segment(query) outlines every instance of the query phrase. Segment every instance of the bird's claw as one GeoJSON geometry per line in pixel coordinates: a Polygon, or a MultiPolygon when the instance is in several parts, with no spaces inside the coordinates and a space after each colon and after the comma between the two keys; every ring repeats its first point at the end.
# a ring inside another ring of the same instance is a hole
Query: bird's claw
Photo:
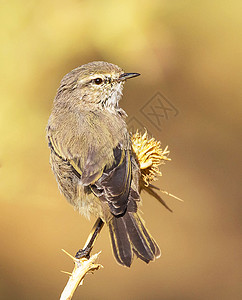
{"type": "Polygon", "coordinates": [[[91,248],[87,248],[89,247],[82,249],[81,249],[76,253],[75,258],[79,259],[84,258],[85,258],[89,259],[90,257],[91,248]]]}

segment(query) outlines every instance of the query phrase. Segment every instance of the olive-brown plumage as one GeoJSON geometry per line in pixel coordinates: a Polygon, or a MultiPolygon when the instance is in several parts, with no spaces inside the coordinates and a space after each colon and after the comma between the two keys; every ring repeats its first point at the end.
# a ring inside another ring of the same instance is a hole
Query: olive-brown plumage
{"type": "Polygon", "coordinates": [[[139,187],[140,171],[138,163],[131,147],[131,142],[125,121],[126,113],[119,106],[124,83],[127,79],[140,75],[136,73],[126,73],[116,65],[104,62],[93,62],[74,69],[63,78],[54,100],[54,104],[47,128],[47,137],[51,151],[50,158],[51,167],[56,177],[60,190],[72,205],[87,217],[91,214],[101,218],[109,228],[114,256],[119,263],[126,266],[131,266],[134,253],[147,263],[160,255],[160,249],[148,232],[138,213],[138,207],[140,203],[139,187]]]}

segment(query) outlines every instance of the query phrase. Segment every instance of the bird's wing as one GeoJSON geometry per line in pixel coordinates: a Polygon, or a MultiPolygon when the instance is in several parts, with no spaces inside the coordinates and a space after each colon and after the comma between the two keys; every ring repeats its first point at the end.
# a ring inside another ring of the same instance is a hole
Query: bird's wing
{"type": "Polygon", "coordinates": [[[86,159],[84,164],[81,157],[77,153],[77,151],[73,151],[70,146],[63,149],[63,143],[59,143],[57,139],[50,134],[48,134],[49,147],[54,151],[54,153],[64,160],[68,162],[73,168],[73,172],[81,179],[83,185],[87,186],[94,182],[99,178],[100,178],[103,172],[104,166],[105,168],[107,158],[101,157],[97,157],[99,152],[96,148],[96,151],[93,150],[89,152],[86,159]]]}
{"type": "Polygon", "coordinates": [[[104,156],[102,160],[99,156],[99,151],[92,150],[88,155],[83,168],[82,159],[77,156],[70,158],[66,158],[55,140],[49,135],[49,145],[54,152],[63,159],[68,161],[73,168],[73,172],[80,178],[83,185],[90,187],[92,191],[100,200],[108,203],[111,213],[115,215],[120,215],[126,211],[130,197],[135,200],[139,200],[139,195],[131,187],[132,170],[131,163],[131,151],[128,149],[124,149],[119,143],[116,148],[112,150],[113,162],[111,166],[108,166],[107,161],[109,161],[104,156]]]}
{"type": "Polygon", "coordinates": [[[73,167],[81,176],[80,176],[82,184],[90,187],[93,193],[102,201],[106,202],[108,205],[112,214],[115,215],[119,215],[125,212],[130,201],[130,196],[134,200],[139,200],[139,194],[135,192],[131,188],[132,169],[131,166],[131,150],[123,149],[119,144],[113,151],[114,160],[112,165],[109,168],[107,165],[103,168],[102,168],[94,163],[95,159],[95,153],[92,153],[88,158],[83,171],[80,170],[79,165],[79,160],[77,157],[69,161],[73,167]]]}
{"type": "Polygon", "coordinates": [[[116,216],[121,214],[125,212],[130,201],[130,196],[134,200],[139,200],[139,195],[131,189],[132,170],[131,163],[131,151],[123,149],[118,145],[114,150],[114,157],[115,159],[113,165],[109,168],[105,168],[101,177],[93,184],[91,186],[93,193],[103,201],[108,203],[111,213],[116,216]]]}

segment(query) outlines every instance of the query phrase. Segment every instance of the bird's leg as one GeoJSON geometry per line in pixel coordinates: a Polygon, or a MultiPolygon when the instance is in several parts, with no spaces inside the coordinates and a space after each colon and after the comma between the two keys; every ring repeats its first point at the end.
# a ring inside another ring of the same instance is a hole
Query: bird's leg
{"type": "Polygon", "coordinates": [[[79,259],[85,257],[89,259],[91,250],[92,250],[94,243],[98,236],[104,224],[104,223],[101,218],[98,218],[95,223],[91,231],[85,244],[83,249],[81,249],[76,253],[75,257],[79,259]]]}

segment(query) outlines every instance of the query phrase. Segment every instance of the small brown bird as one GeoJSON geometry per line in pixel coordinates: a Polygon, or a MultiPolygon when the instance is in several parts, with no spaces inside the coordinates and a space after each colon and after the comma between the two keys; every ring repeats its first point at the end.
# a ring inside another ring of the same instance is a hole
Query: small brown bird
{"type": "MultiPolygon", "coordinates": [[[[126,73],[115,64],[99,61],[83,65],[73,70],[63,78],[54,100],[54,104],[47,128],[47,137],[51,151],[50,158],[50,163],[60,190],[72,205],[87,217],[91,214],[99,218],[97,231],[101,229],[103,222],[108,225],[114,255],[118,263],[130,267],[134,254],[147,263],[160,256],[160,249],[146,228],[137,210],[141,202],[139,182],[141,174],[139,164],[131,146],[131,142],[125,119],[127,115],[124,110],[119,107],[119,102],[122,96],[123,87],[126,80],[141,75],[137,73],[126,73]]],[[[80,250],[76,256],[87,255],[91,249],[91,245],[86,252],[80,250]]]]}

